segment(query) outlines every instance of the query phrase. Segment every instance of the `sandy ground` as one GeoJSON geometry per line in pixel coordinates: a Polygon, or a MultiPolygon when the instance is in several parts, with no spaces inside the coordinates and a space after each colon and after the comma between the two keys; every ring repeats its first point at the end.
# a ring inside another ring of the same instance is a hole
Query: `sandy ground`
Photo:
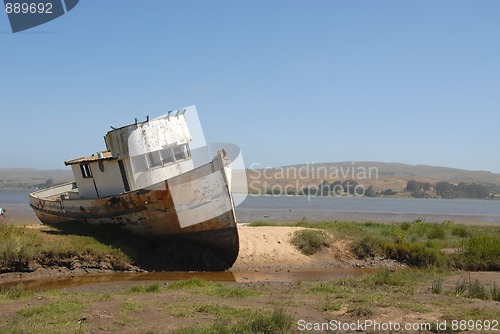
{"type": "MultiPolygon", "coordinates": [[[[336,267],[340,268],[357,267],[368,267],[372,266],[370,262],[357,260],[351,250],[348,242],[344,240],[335,240],[330,247],[312,256],[307,256],[299,252],[290,242],[294,232],[304,229],[300,227],[287,227],[283,226],[269,227],[259,227],[239,226],[240,246],[240,254],[232,269],[235,270],[259,269],[310,268],[327,268],[336,267]]],[[[399,265],[391,261],[387,261],[378,264],[385,266],[390,264],[397,266],[399,265]]]]}
{"type": "Polygon", "coordinates": [[[234,269],[245,267],[286,266],[301,266],[310,264],[312,260],[309,257],[302,254],[294,247],[290,244],[290,240],[294,232],[303,229],[298,227],[257,227],[239,226],[240,246],[240,253],[236,262],[233,266],[234,269]]]}
{"type": "Polygon", "coordinates": [[[40,225],[40,222],[32,210],[24,204],[1,204],[0,202],[1,207],[7,210],[4,216],[0,222],[0,224],[27,225],[40,225]]]}

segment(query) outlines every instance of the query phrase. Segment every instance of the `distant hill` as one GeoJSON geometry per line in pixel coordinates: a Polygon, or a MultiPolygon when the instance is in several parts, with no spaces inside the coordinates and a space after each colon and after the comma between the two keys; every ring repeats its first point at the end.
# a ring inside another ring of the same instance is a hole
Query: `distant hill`
{"type": "MultiPolygon", "coordinates": [[[[389,188],[398,191],[402,191],[409,180],[414,180],[433,183],[444,181],[455,183],[461,182],[500,186],[500,174],[486,171],[472,171],[454,168],[420,165],[411,165],[399,163],[365,162],[337,162],[335,163],[326,163],[306,164],[278,167],[267,169],[264,176],[264,169],[246,170],[249,187],[253,180],[253,187],[264,187],[264,181],[268,185],[277,184],[284,185],[292,183],[299,186],[318,183],[324,180],[331,182],[337,180],[354,179],[363,184],[373,186],[376,191],[381,191],[389,188]]],[[[71,181],[73,177],[71,170],[44,170],[24,168],[16,169],[0,169],[0,188],[15,187],[32,188],[48,182],[55,184],[71,181]]]]}
{"type": "MultiPolygon", "coordinates": [[[[474,171],[445,167],[422,165],[413,165],[398,163],[368,162],[339,162],[333,163],[314,164],[315,168],[321,166],[328,168],[336,167],[345,169],[349,167],[353,167],[359,169],[358,167],[363,167],[367,169],[373,167],[377,168],[379,173],[379,178],[388,178],[401,179],[406,181],[411,180],[422,180],[439,181],[475,183],[500,185],[500,174],[487,171],[474,171]]],[[[295,165],[298,167],[307,165],[295,165]]]]}
{"type": "Polygon", "coordinates": [[[73,180],[73,175],[71,170],[44,170],[24,168],[18,168],[14,169],[0,169],[0,188],[33,188],[42,185],[56,184],[66,182],[73,180]]]}
{"type": "Polygon", "coordinates": [[[356,161],[357,162],[346,162],[303,164],[279,167],[266,169],[264,174],[264,169],[247,170],[249,188],[265,190],[264,182],[267,182],[267,190],[272,183],[283,186],[288,185],[300,186],[309,185],[323,181],[333,182],[353,179],[366,186],[373,186],[375,191],[382,191],[386,189],[391,189],[400,192],[405,188],[407,181],[412,180],[433,183],[444,181],[455,183],[463,182],[468,183],[475,183],[500,187],[500,174],[486,171],[472,171],[454,168],[420,165],[411,165],[399,163],[392,163],[356,161]]]}

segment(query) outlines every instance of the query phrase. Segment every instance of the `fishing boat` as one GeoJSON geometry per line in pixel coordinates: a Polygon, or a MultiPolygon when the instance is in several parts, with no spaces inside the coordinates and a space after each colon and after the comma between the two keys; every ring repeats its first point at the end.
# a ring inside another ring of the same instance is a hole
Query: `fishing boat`
{"type": "Polygon", "coordinates": [[[65,165],[71,166],[75,181],[30,193],[30,205],[42,223],[57,227],[80,223],[118,226],[140,237],[167,243],[173,240],[187,240],[207,247],[223,259],[225,264],[222,269],[228,269],[238,257],[239,241],[231,189],[231,163],[224,150],[219,150],[211,160],[199,166],[195,166],[189,145],[192,140],[185,114],[186,109],[179,109],[157,118],[134,123],[118,128],[113,128],[104,137],[107,149],[86,157],[65,161],[65,165]]]}

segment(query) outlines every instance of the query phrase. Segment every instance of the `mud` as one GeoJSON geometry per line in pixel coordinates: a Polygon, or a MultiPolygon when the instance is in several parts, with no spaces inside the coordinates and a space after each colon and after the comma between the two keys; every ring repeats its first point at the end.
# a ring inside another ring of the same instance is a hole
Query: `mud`
{"type": "Polygon", "coordinates": [[[4,281],[0,283],[0,291],[7,291],[21,284],[24,290],[37,292],[54,289],[58,289],[114,282],[120,284],[124,284],[128,282],[143,282],[174,281],[198,277],[208,281],[233,282],[242,282],[247,283],[264,282],[289,283],[303,281],[327,281],[340,278],[358,276],[374,273],[377,269],[333,268],[326,268],[324,269],[268,270],[238,271],[212,272],[168,272],[146,273],[113,273],[91,274],[72,274],[69,276],[62,274],[54,276],[47,275],[33,276],[30,278],[25,278],[21,275],[16,275],[4,276],[4,281]]]}

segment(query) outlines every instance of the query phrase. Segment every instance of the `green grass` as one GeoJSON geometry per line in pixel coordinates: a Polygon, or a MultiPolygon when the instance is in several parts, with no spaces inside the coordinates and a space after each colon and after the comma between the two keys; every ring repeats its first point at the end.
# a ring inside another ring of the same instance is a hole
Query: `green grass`
{"type": "Polygon", "coordinates": [[[432,283],[431,290],[433,294],[441,294],[443,290],[443,283],[441,278],[438,279],[433,281],[432,283]]]}
{"type": "Polygon", "coordinates": [[[356,306],[347,310],[347,312],[356,318],[365,318],[369,317],[373,315],[373,311],[368,307],[360,305],[359,305],[357,306],[356,306]]]}
{"type": "Polygon", "coordinates": [[[495,282],[494,283],[489,290],[477,279],[473,281],[471,280],[458,280],[455,285],[454,292],[455,296],[460,297],[464,297],[477,299],[486,300],[490,298],[495,301],[499,301],[500,297],[498,289],[495,282]]]}
{"type": "Polygon", "coordinates": [[[251,288],[234,285],[225,284],[220,282],[209,282],[197,277],[192,278],[173,282],[168,285],[166,289],[169,290],[183,290],[181,289],[191,290],[197,293],[220,297],[229,298],[244,298],[261,294],[256,290],[251,288]]]}
{"type": "Polygon", "coordinates": [[[383,255],[385,251],[380,238],[370,235],[368,235],[353,243],[352,248],[355,255],[360,259],[364,259],[383,255]]]}
{"type": "MultiPolygon", "coordinates": [[[[73,260],[77,259],[99,261],[108,261],[113,269],[120,270],[130,266],[130,259],[120,250],[104,244],[92,237],[73,235],[58,235],[45,232],[35,229],[30,229],[9,225],[0,225],[0,264],[0,271],[31,271],[30,262],[36,262],[41,265],[54,266],[62,266],[71,267],[73,260]]],[[[50,232],[56,231],[54,230],[47,230],[50,232]]]]}
{"type": "MultiPolygon", "coordinates": [[[[11,316],[6,318],[4,322],[0,321],[0,333],[17,333],[50,334],[78,333],[80,326],[77,321],[83,317],[89,318],[88,308],[87,307],[93,303],[102,303],[109,299],[105,297],[104,300],[100,293],[80,293],[72,291],[55,290],[31,294],[30,299],[14,300],[9,302],[19,305],[11,316]]],[[[1,300],[2,304],[7,302],[7,300],[1,300]]]]}
{"type": "Polygon", "coordinates": [[[433,278],[443,275],[440,271],[434,270],[415,269],[407,270],[397,270],[393,271],[385,269],[381,269],[372,274],[368,274],[358,277],[348,277],[328,282],[319,282],[309,283],[307,291],[309,293],[330,296],[337,298],[348,299],[352,299],[356,296],[362,299],[353,301],[366,302],[368,297],[363,294],[357,294],[357,292],[368,291],[374,292],[375,291],[401,293],[411,293],[416,285],[423,284],[433,278]]]}
{"type": "Polygon", "coordinates": [[[158,283],[154,283],[146,286],[138,285],[132,287],[126,291],[124,292],[127,294],[135,294],[148,293],[152,293],[159,292],[160,290],[160,284],[158,283]]]}
{"type": "Polygon", "coordinates": [[[195,312],[191,304],[189,308],[187,305],[178,303],[176,302],[166,302],[168,303],[164,303],[164,311],[168,314],[178,318],[191,318],[195,316],[195,312]]]}
{"type": "Polygon", "coordinates": [[[305,229],[294,232],[291,242],[299,251],[305,255],[312,255],[320,251],[321,249],[330,247],[332,242],[331,238],[328,233],[322,230],[305,229]]]}
{"type": "Polygon", "coordinates": [[[271,312],[260,311],[248,312],[246,316],[246,319],[235,324],[228,323],[225,321],[217,321],[211,325],[200,327],[185,327],[174,331],[171,333],[178,334],[228,334],[232,333],[247,334],[283,334],[291,332],[294,324],[294,318],[286,313],[283,309],[276,309],[271,312]]]}
{"type": "Polygon", "coordinates": [[[140,303],[138,302],[129,301],[125,301],[120,304],[120,312],[137,312],[142,311],[142,307],[140,303]]]}
{"type": "Polygon", "coordinates": [[[500,301],[500,290],[497,286],[495,282],[491,288],[491,296],[492,300],[496,301],[500,301]]]}
{"type": "Polygon", "coordinates": [[[469,282],[467,298],[473,298],[480,299],[484,300],[488,298],[486,290],[483,284],[482,284],[477,280],[473,281],[475,282],[469,282]]]}
{"type": "Polygon", "coordinates": [[[246,308],[238,308],[231,306],[221,304],[213,303],[206,303],[204,304],[200,304],[194,305],[194,311],[200,313],[208,314],[217,316],[218,319],[223,319],[227,321],[237,318],[244,318],[248,314],[252,312],[246,308]]]}
{"type": "Polygon", "coordinates": [[[454,228],[453,226],[452,232],[451,232],[453,236],[457,236],[461,238],[465,238],[469,236],[469,232],[467,228],[464,226],[455,226],[454,228]]]}
{"type": "Polygon", "coordinates": [[[322,305],[321,305],[319,309],[324,312],[339,311],[342,307],[343,305],[341,301],[339,300],[333,300],[329,298],[328,297],[322,305]]]}
{"type": "MultiPolygon", "coordinates": [[[[279,225],[296,226],[322,230],[340,239],[346,239],[352,241],[352,250],[361,259],[378,256],[387,257],[407,264],[414,267],[447,267],[452,269],[471,270],[500,270],[500,226],[469,226],[455,225],[452,221],[446,220],[441,223],[428,223],[422,219],[418,219],[412,222],[396,223],[389,224],[368,222],[364,223],[348,222],[297,222],[279,225]],[[442,252],[442,249],[451,249],[456,251],[448,253],[442,252]]],[[[255,222],[249,226],[278,225],[277,223],[255,222]]]]}
{"type": "Polygon", "coordinates": [[[39,316],[40,317],[47,318],[71,312],[76,310],[80,310],[83,308],[81,303],[73,301],[57,301],[49,304],[37,307],[21,309],[18,313],[27,318],[31,317],[35,317],[39,316]]]}
{"type": "Polygon", "coordinates": [[[465,293],[465,292],[467,288],[467,285],[465,280],[458,280],[455,285],[454,293],[456,297],[461,296],[465,293]]]}
{"type": "Polygon", "coordinates": [[[340,293],[341,291],[341,286],[337,285],[337,282],[318,282],[313,285],[309,290],[311,293],[326,294],[333,294],[340,293]]]}
{"type": "Polygon", "coordinates": [[[84,310],[84,303],[78,300],[69,297],[69,298],[59,298],[45,305],[20,309],[17,313],[25,320],[18,326],[14,323],[12,327],[16,328],[23,333],[56,333],[75,332],[78,327],[77,321],[80,317],[81,312],[84,310]]]}
{"type": "Polygon", "coordinates": [[[168,285],[167,289],[172,290],[188,289],[205,287],[209,285],[209,282],[200,278],[196,276],[189,279],[176,281],[172,282],[168,285]]]}
{"type": "Polygon", "coordinates": [[[0,289],[0,299],[6,299],[15,300],[20,299],[26,297],[32,296],[34,292],[26,290],[23,283],[19,283],[9,287],[0,289]]]}
{"type": "Polygon", "coordinates": [[[500,270],[500,235],[481,233],[479,234],[475,234],[470,237],[463,240],[460,255],[457,259],[458,266],[462,269],[473,270],[487,270],[496,271],[500,270]]]}
{"type": "Polygon", "coordinates": [[[249,288],[242,287],[238,286],[229,285],[218,282],[219,283],[213,283],[210,289],[205,292],[209,295],[227,298],[243,298],[260,295],[260,293],[256,290],[249,288]]]}

